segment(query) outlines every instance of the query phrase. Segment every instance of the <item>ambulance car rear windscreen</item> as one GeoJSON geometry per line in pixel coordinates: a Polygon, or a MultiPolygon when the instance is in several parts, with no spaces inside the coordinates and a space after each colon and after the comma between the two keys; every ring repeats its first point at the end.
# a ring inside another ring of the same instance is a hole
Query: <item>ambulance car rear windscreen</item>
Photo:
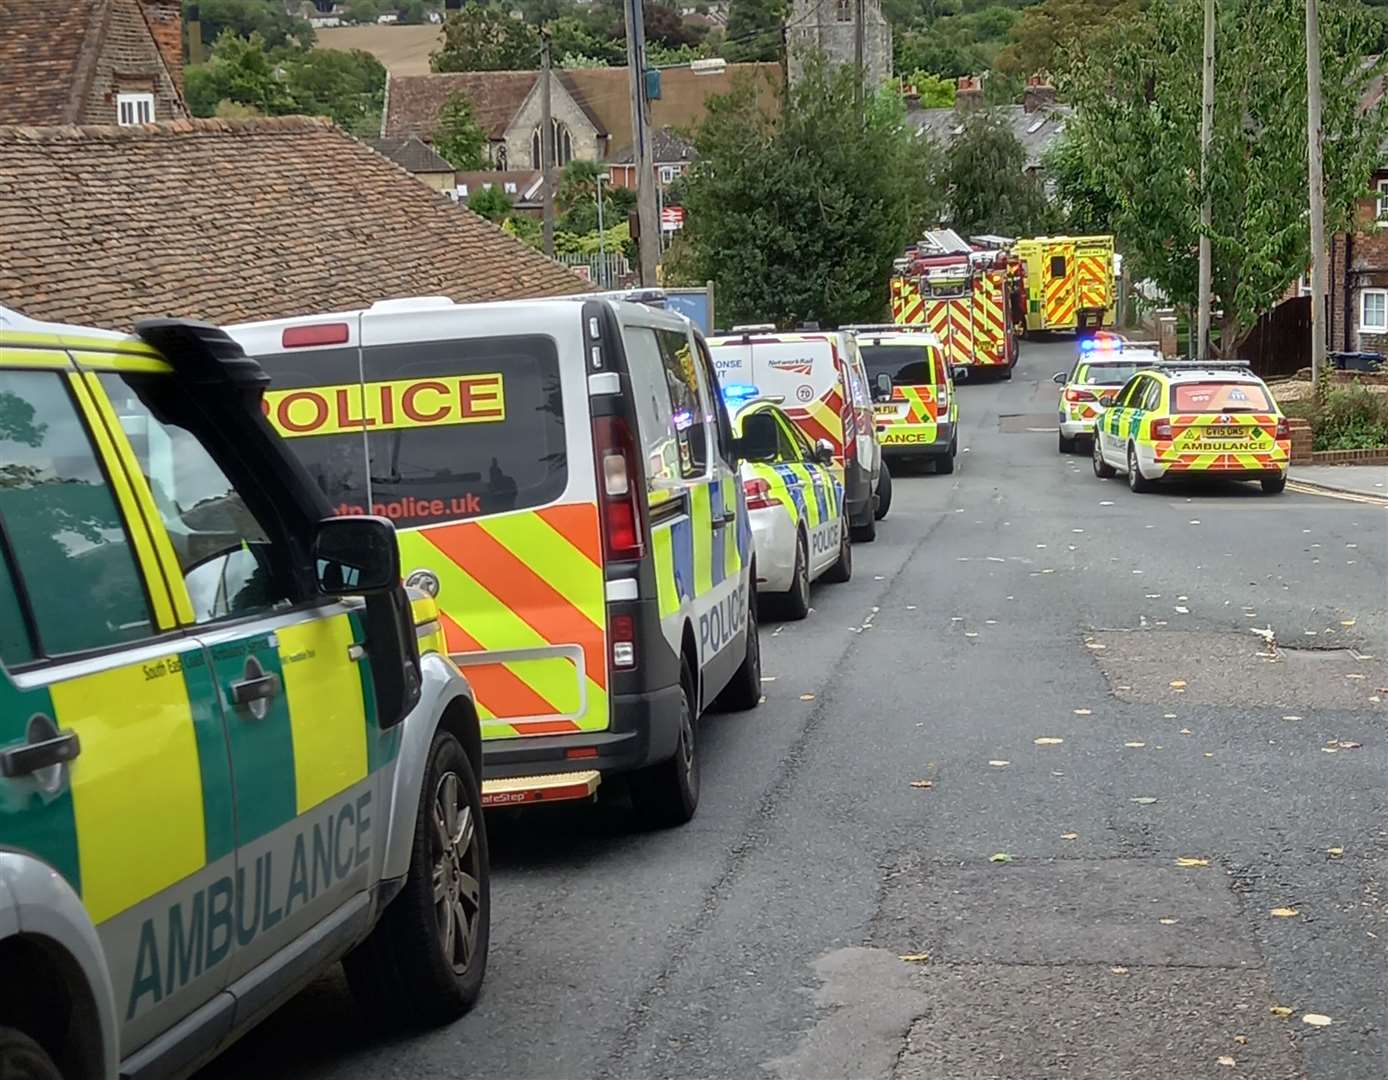
{"type": "Polygon", "coordinates": [[[359,365],[356,349],[324,350],[260,357],[273,382],[265,398],[266,412],[340,514],[375,513],[403,528],[501,513],[550,503],[564,491],[568,475],[557,352],[551,338],[530,336],[387,344],[363,348],[359,365]]]}
{"type": "Polygon", "coordinates": [[[1179,383],[1172,387],[1172,411],[1178,413],[1223,413],[1250,412],[1267,413],[1273,411],[1273,407],[1265,390],[1260,384],[1246,382],[1203,383],[1179,383]]]}
{"type": "Polygon", "coordinates": [[[932,350],[925,346],[883,345],[864,344],[859,347],[867,370],[869,384],[874,386],[879,375],[883,373],[889,375],[895,385],[932,385],[943,380],[935,377],[939,372],[932,373],[932,350]]]}

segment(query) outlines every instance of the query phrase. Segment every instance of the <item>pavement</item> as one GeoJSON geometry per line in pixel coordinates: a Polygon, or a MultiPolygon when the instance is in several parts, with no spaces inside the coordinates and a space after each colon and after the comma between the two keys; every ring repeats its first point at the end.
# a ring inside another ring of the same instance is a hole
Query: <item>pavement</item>
{"type": "Polygon", "coordinates": [[[1289,475],[1289,482],[1322,489],[1383,500],[1388,504],[1388,466],[1374,465],[1302,465],[1293,467],[1289,475]]]}
{"type": "Polygon", "coordinates": [[[1093,476],[1087,457],[1057,455],[1050,373],[1067,365],[1073,343],[1026,344],[1014,380],[961,386],[961,466],[953,476],[900,475],[877,543],[857,547],[852,583],[814,586],[810,618],[762,628],[766,702],[755,712],[705,718],[700,729],[704,792],[696,820],[678,831],[638,832],[619,798],[489,819],[494,864],[492,954],[482,1001],[469,1016],[445,1029],[407,1036],[381,1034],[354,1005],[339,975],[324,976],[203,1072],[209,1077],[384,1078],[880,1078],[884,1080],[1202,1080],[1206,1078],[1384,1080],[1388,1063],[1388,509],[1299,490],[1266,497],[1253,485],[1165,487],[1147,496],[1093,476]]]}

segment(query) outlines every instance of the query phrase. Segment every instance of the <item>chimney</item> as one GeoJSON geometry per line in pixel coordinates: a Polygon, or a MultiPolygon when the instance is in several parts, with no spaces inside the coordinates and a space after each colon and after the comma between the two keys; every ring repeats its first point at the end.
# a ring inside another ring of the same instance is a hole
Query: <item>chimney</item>
{"type": "Polygon", "coordinates": [[[980,78],[975,76],[963,76],[958,78],[957,83],[955,102],[956,111],[964,111],[984,106],[985,100],[980,78]]]}
{"type": "Polygon", "coordinates": [[[181,5],[180,0],[140,0],[140,5],[147,25],[180,96],[183,92],[183,67],[181,5]]]}
{"type": "Polygon", "coordinates": [[[1033,76],[1028,79],[1025,87],[1023,104],[1025,113],[1034,113],[1055,104],[1057,99],[1055,88],[1048,82],[1044,76],[1033,76]]]}
{"type": "Polygon", "coordinates": [[[187,6],[187,49],[188,63],[192,65],[201,64],[204,60],[204,46],[200,18],[200,8],[198,2],[194,1],[187,6]]]}

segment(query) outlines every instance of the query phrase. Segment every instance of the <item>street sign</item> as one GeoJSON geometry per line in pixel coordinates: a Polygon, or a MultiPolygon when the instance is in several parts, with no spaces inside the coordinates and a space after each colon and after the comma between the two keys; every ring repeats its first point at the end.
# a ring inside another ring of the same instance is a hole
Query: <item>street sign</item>
{"type": "Polygon", "coordinates": [[[663,208],[661,212],[661,227],[664,232],[671,232],[682,229],[684,222],[684,209],[679,206],[669,206],[663,208]]]}

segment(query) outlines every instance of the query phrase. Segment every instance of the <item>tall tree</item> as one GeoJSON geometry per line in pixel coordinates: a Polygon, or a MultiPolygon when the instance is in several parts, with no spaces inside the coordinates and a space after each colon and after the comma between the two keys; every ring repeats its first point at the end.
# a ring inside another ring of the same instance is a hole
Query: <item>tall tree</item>
{"type": "Polygon", "coordinates": [[[487,136],[475,118],[471,103],[464,93],[454,92],[441,108],[432,137],[432,143],[435,150],[458,170],[475,170],[485,168],[487,163],[487,136]]]}
{"type": "Polygon", "coordinates": [[[1079,48],[1089,55],[1104,55],[1112,45],[1114,33],[1136,20],[1147,7],[1148,0],[1043,0],[1023,11],[1010,30],[1010,43],[996,57],[998,70],[1011,75],[1026,76],[1041,72],[1058,74],[1069,62],[1079,48]]]}
{"type": "MultiPolygon", "coordinates": [[[[1075,184],[1098,203],[1116,207],[1114,224],[1136,276],[1150,278],[1177,303],[1196,302],[1200,202],[1199,129],[1201,92],[1202,0],[1152,0],[1148,12],[1132,26],[1103,64],[1078,67],[1062,86],[1077,109],[1066,128],[1077,149],[1075,184]]],[[[1303,0],[1219,0],[1215,126],[1210,171],[1214,216],[1212,234],[1214,290],[1222,313],[1221,342],[1228,349],[1308,266],[1306,111],[1303,0]]],[[[1351,223],[1356,199],[1366,195],[1388,122],[1382,103],[1366,106],[1370,85],[1383,69],[1382,62],[1366,62],[1364,51],[1375,30],[1368,14],[1358,0],[1324,0],[1321,12],[1327,230],[1336,232],[1351,223]]]]}
{"type": "Polygon", "coordinates": [[[1001,115],[989,109],[976,109],[965,118],[961,131],[946,149],[942,179],[948,205],[948,220],[958,232],[1021,236],[1034,235],[1044,230],[1047,217],[1047,203],[1041,183],[1026,172],[1026,150],[1001,115]]]}
{"type": "Polygon", "coordinates": [[[197,116],[213,116],[221,102],[227,101],[250,107],[262,115],[283,115],[298,111],[296,103],[282,80],[277,76],[274,64],[267,53],[264,40],[257,31],[243,39],[227,28],[218,38],[207,63],[188,67],[185,72],[185,95],[191,111],[197,116]]]}
{"type": "Polygon", "coordinates": [[[727,32],[723,55],[730,62],[773,61],[780,57],[783,41],[783,27],[789,8],[788,0],[729,0],[727,32]]]}
{"type": "Polygon", "coordinates": [[[513,17],[508,7],[498,3],[472,3],[449,15],[444,26],[445,45],[431,56],[431,68],[437,72],[513,70],[534,70],[538,66],[540,46],[539,31],[534,25],[513,17]]]}
{"type": "Polygon", "coordinates": [[[774,321],[785,325],[809,318],[830,324],[880,319],[886,310],[891,262],[932,213],[926,147],[906,125],[904,106],[893,88],[872,97],[864,118],[855,104],[855,74],[847,67],[832,69],[812,58],[801,81],[787,92],[780,117],[769,117],[757,104],[755,83],[745,79],[729,95],[709,99],[707,116],[694,138],[699,157],[683,187],[687,213],[682,266],[692,278],[717,281],[721,309],[734,321],[774,321]]]}
{"type": "Polygon", "coordinates": [[[276,48],[295,42],[303,48],[314,44],[314,31],[306,20],[287,14],[284,4],[278,0],[201,0],[200,4],[193,0],[184,0],[184,27],[188,25],[189,7],[198,6],[202,39],[206,43],[216,42],[227,29],[244,40],[257,32],[268,48],[276,48]]]}
{"type": "Polygon", "coordinates": [[[280,66],[286,87],[298,110],[310,114],[327,116],[344,129],[359,136],[378,134],[384,101],[386,69],[373,55],[361,50],[316,49],[289,55],[280,66]]]}

